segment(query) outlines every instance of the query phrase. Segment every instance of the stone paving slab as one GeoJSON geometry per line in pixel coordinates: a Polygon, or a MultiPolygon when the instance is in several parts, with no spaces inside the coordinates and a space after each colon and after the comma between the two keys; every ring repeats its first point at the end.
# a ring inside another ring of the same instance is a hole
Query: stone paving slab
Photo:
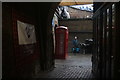
{"type": "Polygon", "coordinates": [[[65,60],[57,60],[56,59],[55,64],[56,62],[54,70],[47,72],[43,72],[38,75],[37,78],[44,78],[55,79],[60,80],[58,79],[72,80],[70,79],[80,80],[78,79],[83,80],[94,80],[92,79],[93,77],[91,73],[92,66],[91,59],[91,54],[80,54],[74,55],[71,53],[69,53],[69,55],[67,59],[65,60]]]}

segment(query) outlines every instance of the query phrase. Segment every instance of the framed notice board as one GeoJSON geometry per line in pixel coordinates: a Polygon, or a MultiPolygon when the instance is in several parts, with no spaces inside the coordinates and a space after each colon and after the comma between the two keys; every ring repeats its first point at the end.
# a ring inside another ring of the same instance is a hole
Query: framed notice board
{"type": "Polygon", "coordinates": [[[39,48],[38,42],[36,38],[36,31],[35,33],[36,22],[34,18],[35,17],[29,17],[21,12],[18,12],[14,10],[12,10],[12,15],[13,31],[14,49],[15,59],[15,63],[17,68],[21,68],[21,67],[31,63],[39,57],[39,52],[40,52],[38,48],[39,48]]]}

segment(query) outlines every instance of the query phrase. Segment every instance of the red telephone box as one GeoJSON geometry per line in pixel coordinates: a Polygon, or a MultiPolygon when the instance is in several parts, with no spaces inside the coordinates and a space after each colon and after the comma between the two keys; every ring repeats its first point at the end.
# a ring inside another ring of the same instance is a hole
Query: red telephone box
{"type": "Polygon", "coordinates": [[[58,59],[66,59],[66,58],[68,54],[67,52],[68,48],[68,28],[63,26],[58,26],[57,28],[56,26],[55,37],[55,41],[56,39],[55,46],[55,58],[58,59]]]}

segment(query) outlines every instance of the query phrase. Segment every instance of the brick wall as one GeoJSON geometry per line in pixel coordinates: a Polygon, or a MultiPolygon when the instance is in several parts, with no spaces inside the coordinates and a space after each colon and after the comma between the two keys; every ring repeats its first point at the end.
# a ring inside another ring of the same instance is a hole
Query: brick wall
{"type": "Polygon", "coordinates": [[[87,39],[92,38],[93,25],[92,27],[93,23],[92,19],[68,19],[70,20],[65,19],[63,20],[59,20],[59,25],[62,25],[68,27],[69,33],[69,39],[68,44],[69,48],[68,46],[68,52],[71,52],[72,47],[73,45],[72,46],[72,41],[74,38],[74,36],[77,36],[78,37],[78,41],[80,42],[84,42],[86,38],[87,39]]]}
{"type": "Polygon", "coordinates": [[[91,16],[90,17],[94,14],[92,12],[83,10],[75,9],[70,7],[69,6],[67,11],[69,12],[71,18],[87,18],[87,16],[91,16]]]}

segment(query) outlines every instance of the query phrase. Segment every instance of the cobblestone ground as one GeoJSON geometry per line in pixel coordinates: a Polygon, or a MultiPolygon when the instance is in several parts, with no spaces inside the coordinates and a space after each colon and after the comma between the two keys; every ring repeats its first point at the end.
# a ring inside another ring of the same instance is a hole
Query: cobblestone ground
{"type": "Polygon", "coordinates": [[[71,53],[69,53],[69,55],[66,60],[55,60],[55,64],[56,62],[54,70],[46,72],[43,72],[39,74],[40,75],[36,77],[39,78],[49,78],[62,79],[60,78],[64,79],[62,78],[67,79],[80,79],[85,80],[83,79],[91,80],[92,78],[91,70],[92,66],[91,59],[91,54],[79,54],[81,53],[74,55],[71,53]]]}

